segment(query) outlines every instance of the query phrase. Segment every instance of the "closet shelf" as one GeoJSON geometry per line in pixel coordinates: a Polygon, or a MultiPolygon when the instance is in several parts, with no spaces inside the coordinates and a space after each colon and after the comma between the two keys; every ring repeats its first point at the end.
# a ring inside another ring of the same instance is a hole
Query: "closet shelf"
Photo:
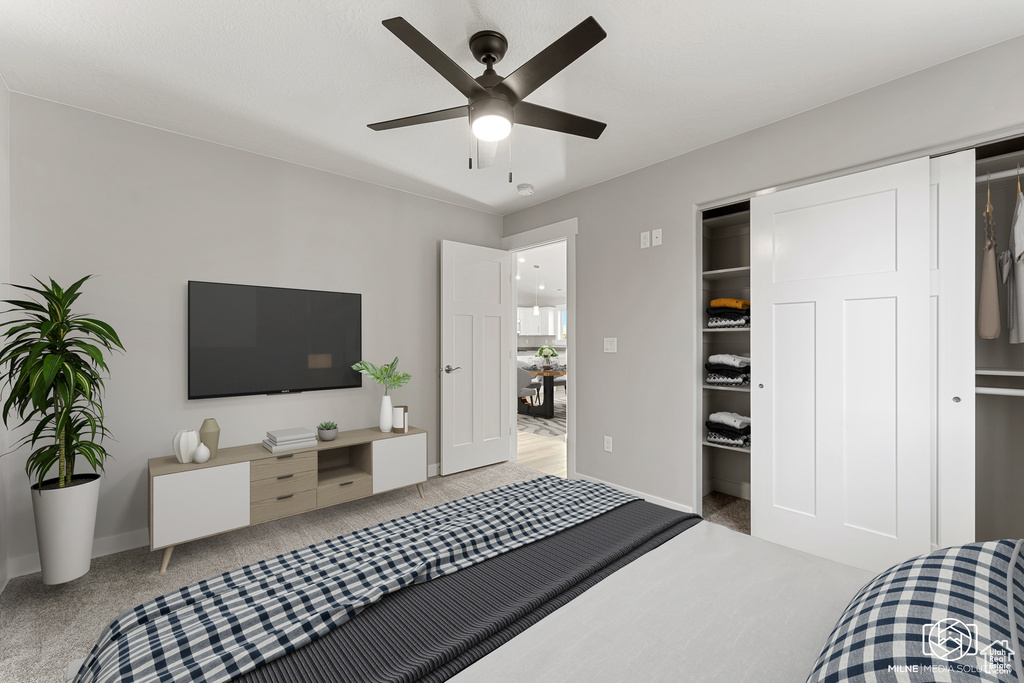
{"type": "Polygon", "coordinates": [[[1024,397],[1024,389],[1001,388],[997,387],[976,387],[975,392],[977,394],[1007,396],[1017,396],[1024,397]]]}
{"type": "Polygon", "coordinates": [[[978,376],[993,376],[1016,377],[1024,377],[1024,369],[1019,370],[1015,369],[997,368],[977,368],[975,374],[978,376]]]}
{"type": "Polygon", "coordinates": [[[737,328],[703,328],[703,332],[749,332],[751,328],[749,327],[741,327],[737,328]]]}
{"type": "Polygon", "coordinates": [[[702,388],[706,390],[714,390],[738,392],[743,392],[750,393],[750,386],[733,386],[717,385],[703,384],[702,388]]]}
{"type": "Polygon", "coordinates": [[[739,267],[703,271],[703,278],[706,280],[721,280],[738,278],[750,275],[750,265],[739,267]]]}
{"type": "Polygon", "coordinates": [[[722,444],[718,444],[705,441],[703,441],[702,445],[715,448],[740,452],[747,453],[749,454],[751,452],[750,448],[735,447],[722,444]]]}

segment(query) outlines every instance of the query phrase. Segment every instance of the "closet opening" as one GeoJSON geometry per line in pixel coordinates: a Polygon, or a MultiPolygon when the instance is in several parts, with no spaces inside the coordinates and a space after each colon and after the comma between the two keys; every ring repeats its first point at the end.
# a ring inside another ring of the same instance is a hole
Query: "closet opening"
{"type": "Polygon", "coordinates": [[[976,252],[975,256],[977,332],[975,347],[976,384],[976,505],[975,528],[977,541],[1017,538],[1024,534],[1024,496],[1019,495],[1024,478],[1024,459],[1021,447],[1024,442],[1024,340],[1024,217],[1024,138],[1020,137],[976,147],[976,252]]]}
{"type": "Polygon", "coordinates": [[[702,284],[696,322],[702,334],[701,366],[697,370],[701,385],[699,402],[701,423],[697,431],[700,440],[702,493],[702,515],[707,520],[746,534],[750,534],[750,444],[753,437],[750,414],[750,201],[743,201],[703,211],[701,217],[702,235],[700,262],[702,284]]]}

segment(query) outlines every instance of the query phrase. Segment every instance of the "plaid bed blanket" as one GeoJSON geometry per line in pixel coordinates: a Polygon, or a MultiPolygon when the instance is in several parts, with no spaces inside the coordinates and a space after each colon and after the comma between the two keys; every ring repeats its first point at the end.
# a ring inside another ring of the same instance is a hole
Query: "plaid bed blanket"
{"type": "Polygon", "coordinates": [[[76,683],[119,681],[225,681],[290,652],[322,636],[386,594],[408,585],[445,575],[585,521],[637,498],[600,484],[547,476],[483,492],[255,563],[181,589],[138,606],[118,616],[106,627],[75,678],[76,683]]]}

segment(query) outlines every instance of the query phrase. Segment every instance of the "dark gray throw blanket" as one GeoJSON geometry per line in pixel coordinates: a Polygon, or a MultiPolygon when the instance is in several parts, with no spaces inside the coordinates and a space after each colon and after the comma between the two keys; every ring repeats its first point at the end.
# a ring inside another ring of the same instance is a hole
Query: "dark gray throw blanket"
{"type": "Polygon", "coordinates": [[[297,651],[266,664],[235,679],[247,683],[390,681],[445,681],[580,594],[621,567],[696,524],[700,517],[635,500],[573,527],[459,571],[388,594],[354,618],[297,651]]]}

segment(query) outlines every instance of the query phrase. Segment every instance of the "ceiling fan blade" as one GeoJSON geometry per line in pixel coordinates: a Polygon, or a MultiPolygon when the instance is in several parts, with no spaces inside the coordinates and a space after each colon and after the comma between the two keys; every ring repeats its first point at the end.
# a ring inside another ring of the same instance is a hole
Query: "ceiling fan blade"
{"type": "Polygon", "coordinates": [[[494,163],[498,151],[499,141],[487,141],[476,139],[476,168],[481,169],[491,167],[494,163]]]}
{"type": "Polygon", "coordinates": [[[592,16],[582,22],[517,69],[494,88],[510,99],[514,104],[522,100],[606,37],[606,33],[592,16]]]}
{"type": "Polygon", "coordinates": [[[457,64],[402,17],[396,17],[382,21],[382,24],[460,91],[466,98],[471,98],[488,96],[488,92],[457,64]]]}
{"type": "Polygon", "coordinates": [[[468,105],[463,105],[457,107],[411,116],[370,124],[367,126],[376,131],[380,131],[409,126],[464,117],[468,117],[468,105]]]}
{"type": "Polygon", "coordinates": [[[525,102],[521,102],[514,106],[514,120],[515,124],[531,126],[593,139],[599,138],[607,124],[565,112],[525,102]]]}

